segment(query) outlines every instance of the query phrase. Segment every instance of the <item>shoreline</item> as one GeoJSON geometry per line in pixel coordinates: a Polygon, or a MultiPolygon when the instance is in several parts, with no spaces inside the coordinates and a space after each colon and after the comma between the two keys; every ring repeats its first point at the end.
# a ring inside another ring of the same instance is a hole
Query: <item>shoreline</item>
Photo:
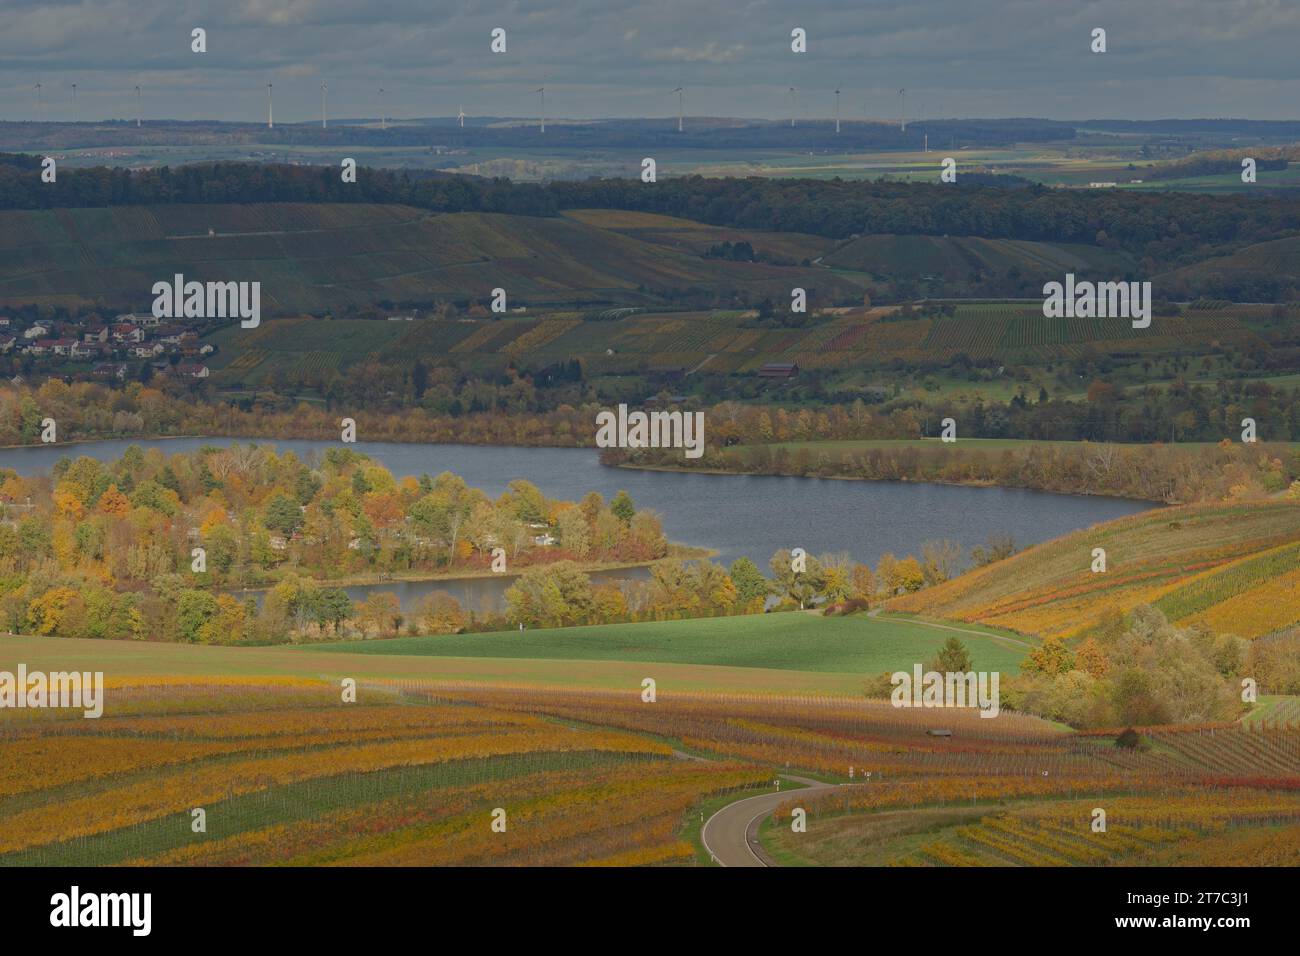
{"type": "MultiPolygon", "coordinates": [[[[981,488],[1000,488],[1066,496],[1110,498],[1166,507],[1181,505],[1190,502],[1134,497],[1102,491],[1052,489],[977,480],[958,481],[941,479],[871,478],[849,475],[827,475],[740,471],[719,468],[630,463],[626,462],[606,467],[642,471],[731,476],[736,477],[785,477],[848,481],[887,482],[981,488]]],[[[49,444],[35,443],[12,445],[0,445],[0,451],[80,445],[102,442],[158,442],[174,440],[186,440],[248,442],[273,445],[281,441],[312,441],[329,442],[335,439],[311,437],[240,435],[164,435],[108,438],[81,438],[49,444]]],[[[527,450],[535,448],[600,452],[596,446],[552,444],[521,445],[484,442],[405,440],[398,438],[381,438],[355,442],[358,447],[369,444],[428,445],[442,446],[461,445],[472,447],[527,450]]],[[[1132,443],[1119,443],[1126,447],[1132,443]]]]}
{"type": "Polygon", "coordinates": [[[690,468],[667,465],[646,465],[630,463],[622,463],[611,467],[633,470],[684,474],[705,474],[737,477],[776,478],[801,478],[815,480],[832,480],[873,483],[889,483],[923,485],[939,485],[953,487],[992,488],[1026,491],[1044,494],[1090,498],[1104,498],[1148,504],[1160,507],[1176,507],[1190,502],[1172,502],[1167,500],[1139,498],[1099,491],[1083,491],[1037,488],[1019,485],[1000,484],[993,481],[957,481],[938,479],[917,480],[906,478],[870,478],[847,475],[827,475],[737,471],[715,468],[690,468]]]}
{"type": "MultiPolygon", "coordinates": [[[[447,574],[428,572],[407,573],[386,578],[362,574],[339,578],[323,579],[300,574],[301,580],[310,581],[320,588],[376,587],[389,584],[410,584],[436,582],[451,583],[476,581],[487,579],[516,579],[527,571],[553,562],[545,562],[530,565],[519,571],[494,572],[490,570],[468,570],[447,574]]],[[[720,552],[716,549],[692,546],[670,542],[669,551],[663,558],[634,562],[596,563],[578,563],[579,570],[587,574],[593,574],[648,567],[660,560],[701,560],[714,558],[720,552]]],[[[282,582],[278,581],[270,584],[247,587],[217,587],[212,589],[229,594],[268,592],[282,582]]]]}
{"type": "MultiPolygon", "coordinates": [[[[63,446],[80,445],[103,442],[110,442],[123,441],[129,442],[142,441],[157,441],[191,439],[217,440],[214,436],[192,435],[168,435],[164,436],[144,436],[83,438],[63,440],[50,443],[37,442],[22,444],[0,445],[0,451],[29,449],[30,448],[55,448],[63,446]]],[[[235,436],[219,436],[222,438],[235,436]]]]}

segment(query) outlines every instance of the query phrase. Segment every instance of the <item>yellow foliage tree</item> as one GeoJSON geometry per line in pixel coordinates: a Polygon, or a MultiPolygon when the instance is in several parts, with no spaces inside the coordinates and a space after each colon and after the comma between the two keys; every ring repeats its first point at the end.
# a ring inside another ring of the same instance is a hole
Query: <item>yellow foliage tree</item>
{"type": "Polygon", "coordinates": [[[101,496],[97,507],[102,514],[120,517],[126,516],[129,512],[131,507],[129,500],[115,485],[110,485],[101,496]]]}
{"type": "Polygon", "coordinates": [[[1109,662],[1104,652],[1100,646],[1093,638],[1089,637],[1080,644],[1075,653],[1075,667],[1086,672],[1096,678],[1102,678],[1109,668],[1109,662]]]}
{"type": "Polygon", "coordinates": [[[55,490],[52,496],[56,514],[69,516],[76,520],[80,520],[84,515],[84,508],[77,495],[61,486],[55,490]]]}
{"type": "Polygon", "coordinates": [[[52,589],[29,603],[28,615],[37,633],[44,635],[55,634],[70,603],[77,599],[77,591],[63,585],[52,589]]]}

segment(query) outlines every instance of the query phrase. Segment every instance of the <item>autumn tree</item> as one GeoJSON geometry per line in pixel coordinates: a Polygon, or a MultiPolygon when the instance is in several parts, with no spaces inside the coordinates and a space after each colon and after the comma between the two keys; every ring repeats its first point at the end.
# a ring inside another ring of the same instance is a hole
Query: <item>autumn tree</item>
{"type": "Polygon", "coordinates": [[[1040,645],[1031,650],[1021,664],[1021,671],[1043,674],[1049,676],[1067,673],[1075,667],[1075,656],[1065,645],[1059,637],[1047,636],[1040,645]]]}
{"type": "Polygon", "coordinates": [[[1096,678],[1104,678],[1109,667],[1109,663],[1102,648],[1094,638],[1090,637],[1082,642],[1075,651],[1074,666],[1096,678]]]}
{"type": "Polygon", "coordinates": [[[870,602],[874,597],[876,590],[876,579],[870,567],[863,563],[854,563],[852,570],[853,597],[858,600],[870,602]]]}
{"type": "Polygon", "coordinates": [[[509,618],[528,627],[558,627],[582,623],[589,619],[594,607],[594,601],[590,578],[571,561],[561,561],[527,569],[505,592],[509,618]]]}

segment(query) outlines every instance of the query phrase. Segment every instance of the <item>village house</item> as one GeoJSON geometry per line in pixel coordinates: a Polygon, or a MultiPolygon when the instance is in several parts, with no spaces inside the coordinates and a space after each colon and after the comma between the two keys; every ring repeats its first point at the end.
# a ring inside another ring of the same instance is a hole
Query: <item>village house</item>
{"type": "Polygon", "coordinates": [[[206,365],[200,364],[182,364],[177,366],[177,374],[186,377],[200,379],[204,379],[209,377],[210,371],[206,365]]]}
{"type": "Polygon", "coordinates": [[[50,334],[51,330],[49,325],[45,324],[37,323],[24,330],[22,334],[25,339],[29,340],[47,338],[50,334]]]}
{"type": "Polygon", "coordinates": [[[162,345],[158,343],[150,343],[148,344],[139,344],[132,347],[131,352],[135,357],[147,359],[154,357],[163,353],[164,349],[162,345]]]}
{"type": "Polygon", "coordinates": [[[13,335],[4,335],[0,337],[0,353],[8,353],[12,351],[16,342],[16,337],[13,335]]]}
{"type": "Polygon", "coordinates": [[[124,380],[127,372],[127,365],[124,363],[98,363],[93,368],[92,373],[95,377],[102,378],[115,378],[119,380],[124,380]]]}
{"type": "Polygon", "coordinates": [[[144,341],[145,337],[144,331],[135,325],[127,323],[120,323],[113,326],[111,334],[114,341],[124,343],[139,343],[144,341]]]}
{"type": "Polygon", "coordinates": [[[98,343],[103,344],[108,342],[108,327],[101,324],[87,326],[83,332],[83,341],[87,343],[98,343]]]}
{"type": "Polygon", "coordinates": [[[527,526],[531,534],[533,544],[539,546],[552,546],[558,543],[558,540],[550,533],[548,524],[541,522],[529,522],[527,526]]]}
{"type": "Polygon", "coordinates": [[[116,322],[120,324],[129,324],[147,328],[157,327],[162,320],[150,313],[127,313],[116,316],[116,322]]]}

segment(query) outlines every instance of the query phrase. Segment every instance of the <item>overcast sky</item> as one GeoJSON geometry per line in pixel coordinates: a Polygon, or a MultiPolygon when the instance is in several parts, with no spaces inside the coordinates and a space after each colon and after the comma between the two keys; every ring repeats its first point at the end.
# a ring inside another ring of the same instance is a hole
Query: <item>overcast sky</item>
{"type": "Polygon", "coordinates": [[[35,119],[39,78],[47,119],[73,119],[71,84],[77,83],[78,119],[134,116],[133,87],[140,84],[145,118],[265,120],[267,82],[274,83],[277,121],[311,120],[320,116],[320,83],[327,82],[331,116],[378,116],[381,86],[385,112],[396,117],[454,114],[461,105],[469,115],[536,115],[536,88],[544,83],[551,117],[666,116],[675,112],[674,86],[686,87],[686,114],[779,118],[790,114],[789,86],[797,86],[801,116],[830,116],[839,84],[844,118],[896,117],[899,87],[906,87],[909,116],[1097,118],[1224,117],[1276,119],[1300,117],[1300,2],[1296,0],[839,0],[517,0],[513,2],[442,2],[431,0],[0,0],[0,119],[35,119]],[[196,26],[208,30],[208,53],[191,53],[189,35],[196,26]],[[791,53],[790,32],[797,26],[807,31],[807,53],[791,53]],[[507,53],[488,52],[493,27],[507,30],[507,53]],[[1107,30],[1107,53],[1089,51],[1094,27],[1107,30]]]}

